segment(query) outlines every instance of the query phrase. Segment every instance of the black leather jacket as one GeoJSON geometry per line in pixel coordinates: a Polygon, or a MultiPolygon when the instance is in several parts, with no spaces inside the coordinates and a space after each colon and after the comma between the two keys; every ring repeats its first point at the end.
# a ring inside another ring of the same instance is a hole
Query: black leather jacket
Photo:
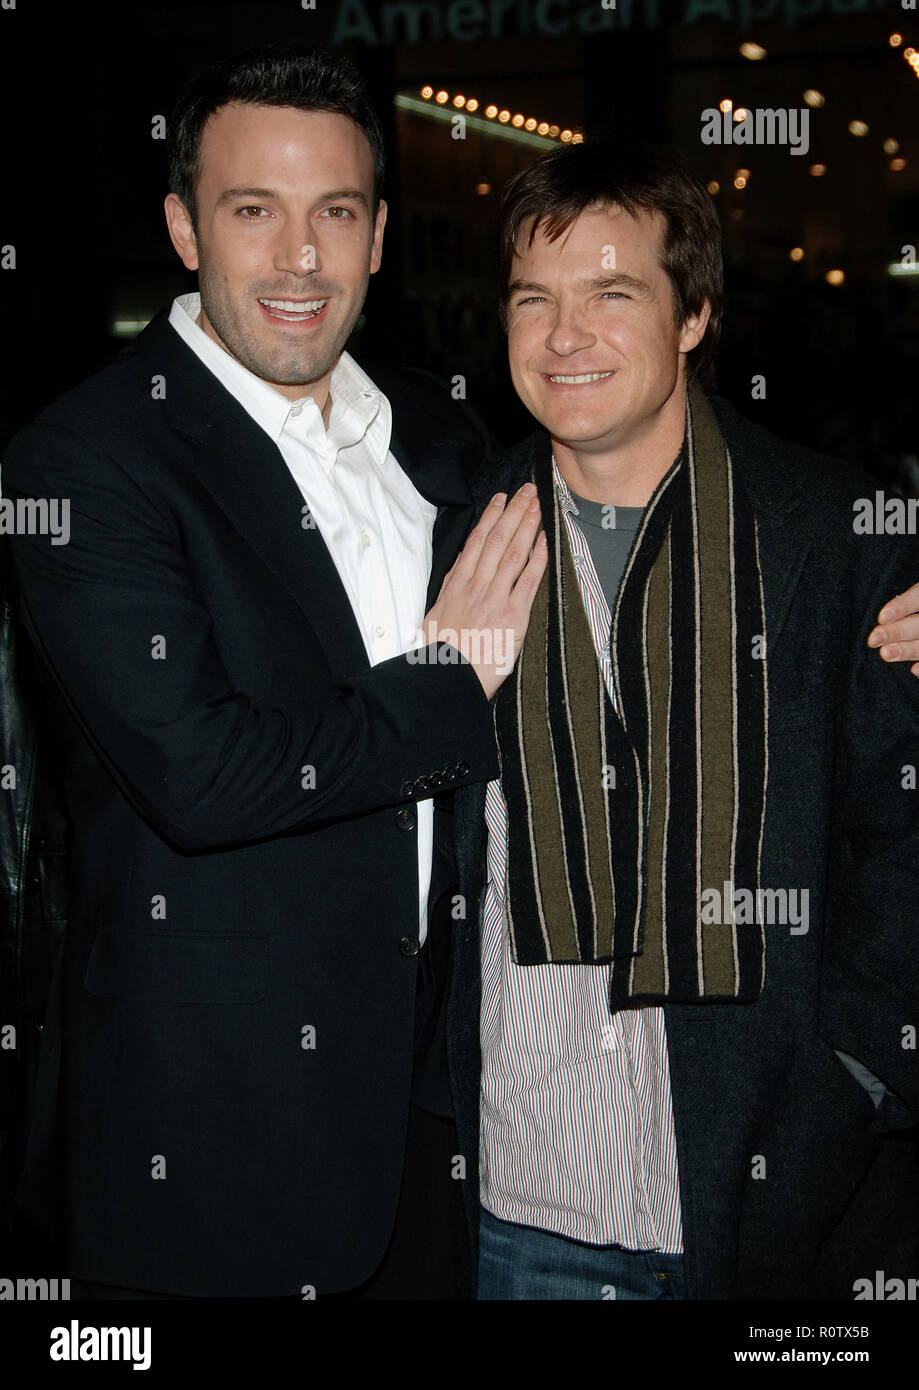
{"type": "MultiPolygon", "coordinates": [[[[23,1249],[24,1234],[13,1204],[23,1167],[27,1138],[32,1130],[43,1029],[55,961],[59,956],[66,929],[69,825],[61,793],[53,723],[47,719],[42,677],[30,643],[16,619],[6,538],[0,538],[0,793],[0,1020],[0,1251],[23,1249]]],[[[55,1233],[54,1185],[52,1180],[38,1202],[48,1237],[55,1233]]],[[[42,1099],[53,1124],[53,1090],[42,1099]]],[[[46,1166],[43,1180],[52,1178],[46,1166]]]]}

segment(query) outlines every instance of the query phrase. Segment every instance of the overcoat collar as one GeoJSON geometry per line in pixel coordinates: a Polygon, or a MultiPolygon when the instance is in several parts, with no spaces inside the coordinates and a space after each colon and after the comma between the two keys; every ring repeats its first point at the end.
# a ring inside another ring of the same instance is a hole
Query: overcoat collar
{"type": "MultiPolygon", "coordinates": [[[[166,309],[153,319],[127,351],[135,357],[171,427],[190,443],[186,461],[198,480],[297,603],[320,640],[338,679],[369,667],[361,634],[334,562],[317,527],[304,526],[304,500],[276,445],[171,327],[166,309]]],[[[459,451],[450,449],[444,424],[415,401],[403,374],[373,369],[370,375],[391,400],[393,423],[390,450],[423,497],[439,507],[433,540],[433,562],[427,602],[429,608],[469,528],[472,504],[459,451]]]]}

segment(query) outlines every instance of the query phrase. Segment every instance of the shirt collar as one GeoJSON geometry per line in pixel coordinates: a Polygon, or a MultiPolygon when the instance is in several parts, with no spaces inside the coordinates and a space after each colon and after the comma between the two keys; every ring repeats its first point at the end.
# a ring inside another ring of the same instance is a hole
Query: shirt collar
{"type": "Polygon", "coordinates": [[[382,413],[388,416],[383,395],[348,353],[343,352],[330,377],[331,407],[328,432],[322,425],[318,406],[310,395],[291,401],[233,357],[203,330],[198,322],[201,306],[200,292],[180,295],[174,300],[168,321],[188,345],[276,444],[294,412],[294,417],[315,412],[316,422],[333,452],[359,442],[382,413]]]}
{"type": "Polygon", "coordinates": [[[553,452],[552,458],[554,483],[559,506],[563,514],[578,516],[580,513],[568,486],[558,466],[553,452]]]}

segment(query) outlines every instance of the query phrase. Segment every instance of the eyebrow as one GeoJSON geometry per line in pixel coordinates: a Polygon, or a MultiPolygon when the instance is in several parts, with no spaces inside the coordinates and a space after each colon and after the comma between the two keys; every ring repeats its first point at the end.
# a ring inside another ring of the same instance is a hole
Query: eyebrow
{"type": "MultiPolygon", "coordinates": [[[[255,198],[267,200],[279,200],[281,196],[276,190],[256,187],[237,187],[225,190],[218,198],[216,206],[218,207],[242,198],[255,198]]],[[[369,204],[366,195],[361,189],[348,188],[331,191],[323,194],[315,201],[321,203],[337,200],[357,202],[366,208],[369,204]]]]}
{"type": "MultiPolygon", "coordinates": [[[[609,275],[594,277],[582,277],[574,282],[576,289],[587,291],[630,289],[642,297],[651,297],[653,292],[650,285],[643,280],[624,273],[615,273],[609,275]]],[[[523,291],[546,293],[546,287],[536,282],[516,280],[510,284],[508,292],[510,296],[523,291]]]]}

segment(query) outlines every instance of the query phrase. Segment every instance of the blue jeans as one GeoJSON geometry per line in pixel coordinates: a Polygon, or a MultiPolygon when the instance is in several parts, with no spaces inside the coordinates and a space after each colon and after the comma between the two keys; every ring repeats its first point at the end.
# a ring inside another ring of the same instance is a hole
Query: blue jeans
{"type": "Polygon", "coordinates": [[[480,1225],[479,1300],[636,1300],[683,1299],[685,1294],[682,1254],[628,1251],[618,1246],[594,1246],[541,1230],[499,1220],[482,1208],[480,1225]]]}

